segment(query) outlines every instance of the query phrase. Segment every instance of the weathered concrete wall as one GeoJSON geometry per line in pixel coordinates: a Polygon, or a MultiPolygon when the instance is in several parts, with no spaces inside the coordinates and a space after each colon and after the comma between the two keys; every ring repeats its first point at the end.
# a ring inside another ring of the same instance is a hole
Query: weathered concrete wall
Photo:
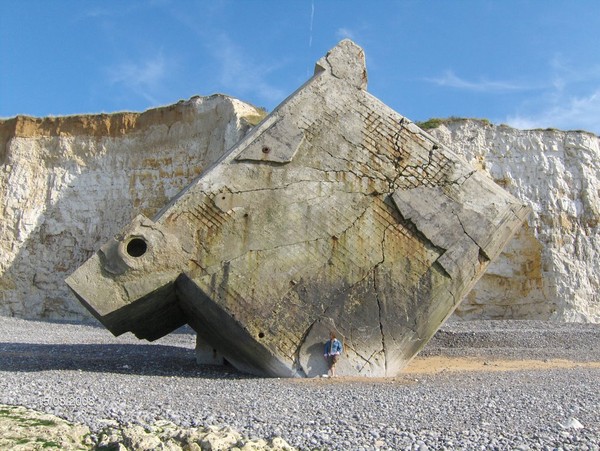
{"type": "Polygon", "coordinates": [[[476,167],[485,171],[499,184],[532,207],[533,212],[527,224],[507,246],[499,259],[490,266],[485,274],[458,309],[457,314],[464,318],[518,318],[600,322],[600,153],[600,138],[590,133],[549,130],[518,130],[505,126],[494,126],[484,121],[464,120],[451,120],[428,132],[451,148],[461,152],[476,167]]]}
{"type": "Polygon", "coordinates": [[[394,377],[437,331],[527,218],[530,209],[471,165],[366,91],[367,78],[364,51],[350,40],[342,41],[317,62],[314,76],[281,104],[209,170],[203,173],[150,220],[140,214],[66,280],[83,304],[116,336],[131,330],[138,338],[155,340],[186,323],[203,339],[238,369],[260,375],[312,377],[323,373],[323,341],[332,329],[345,339],[344,359],[339,363],[339,374],[394,377]]]}
{"type": "Polygon", "coordinates": [[[65,284],[64,279],[135,215],[141,213],[151,216],[171,198],[241,138],[250,127],[265,115],[251,106],[225,96],[217,95],[204,98],[198,98],[142,113],[124,113],[36,119],[22,116],[0,122],[0,314],[28,318],[89,318],[89,314],[78,302],[65,284]]]}

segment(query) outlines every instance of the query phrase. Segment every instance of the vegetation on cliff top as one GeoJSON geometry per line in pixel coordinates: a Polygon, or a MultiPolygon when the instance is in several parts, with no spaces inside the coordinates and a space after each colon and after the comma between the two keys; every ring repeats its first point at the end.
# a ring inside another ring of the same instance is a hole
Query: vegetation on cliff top
{"type": "MultiPolygon", "coordinates": [[[[447,118],[432,118],[426,121],[418,121],[414,123],[425,131],[435,129],[443,125],[448,124],[453,122],[466,121],[468,120],[478,122],[484,126],[492,126],[493,124],[488,119],[482,118],[464,118],[452,116],[447,118]]],[[[549,127],[547,128],[541,128],[521,129],[525,131],[531,131],[538,132],[536,131],[555,132],[567,132],[584,133],[593,136],[599,136],[592,132],[581,130],[565,130],[549,127]]],[[[512,126],[502,123],[497,126],[501,127],[515,128],[512,126]]]]}
{"type": "Polygon", "coordinates": [[[244,116],[244,118],[250,125],[254,126],[261,122],[268,114],[268,112],[265,108],[261,107],[257,107],[256,110],[257,114],[244,116]]]}
{"type": "Polygon", "coordinates": [[[428,130],[437,128],[442,125],[457,121],[461,121],[470,120],[479,122],[486,126],[490,126],[491,122],[487,119],[473,118],[463,118],[452,116],[447,118],[432,118],[426,121],[416,122],[417,126],[424,130],[428,130]]]}

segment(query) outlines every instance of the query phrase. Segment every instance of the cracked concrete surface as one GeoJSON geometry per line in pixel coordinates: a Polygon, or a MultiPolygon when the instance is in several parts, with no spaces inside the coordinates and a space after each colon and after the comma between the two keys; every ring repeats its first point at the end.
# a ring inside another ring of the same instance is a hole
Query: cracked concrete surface
{"type": "Polygon", "coordinates": [[[93,257],[67,280],[82,302],[115,334],[131,331],[141,338],[155,339],[188,322],[204,341],[240,370],[271,376],[314,376],[326,372],[322,351],[330,330],[335,330],[345,343],[345,352],[337,367],[340,375],[395,376],[433,335],[526,218],[527,210],[483,174],[478,172],[409,121],[366,92],[366,72],[362,48],[345,39],[317,63],[315,75],[247,135],[222,158],[160,211],[154,219],[139,218],[103,248],[104,258],[93,257]]]}

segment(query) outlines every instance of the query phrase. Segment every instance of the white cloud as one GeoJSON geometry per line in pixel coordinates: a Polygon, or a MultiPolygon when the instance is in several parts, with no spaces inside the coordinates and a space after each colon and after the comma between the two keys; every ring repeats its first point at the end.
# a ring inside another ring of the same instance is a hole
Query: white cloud
{"type": "Polygon", "coordinates": [[[135,61],[125,61],[107,68],[107,77],[110,84],[120,86],[140,96],[152,104],[159,103],[156,97],[161,89],[161,85],[167,74],[168,66],[172,71],[172,66],[163,55],[161,51],[158,54],[142,59],[135,61]]]}
{"type": "Polygon", "coordinates": [[[112,11],[108,9],[97,7],[95,8],[83,11],[77,18],[86,19],[95,19],[103,17],[108,17],[113,15],[112,11]]]}
{"type": "Polygon", "coordinates": [[[221,73],[221,77],[220,81],[226,91],[236,95],[254,93],[259,97],[259,100],[265,103],[279,103],[285,98],[286,92],[282,89],[267,81],[267,76],[272,72],[279,68],[284,62],[268,65],[255,63],[242,48],[233,42],[228,36],[223,34],[214,38],[211,50],[220,65],[221,73]]]}
{"type": "Polygon", "coordinates": [[[548,63],[548,70],[542,80],[529,81],[528,84],[505,81],[481,79],[475,81],[460,77],[450,70],[446,71],[441,77],[433,78],[426,80],[439,86],[453,88],[478,93],[494,93],[499,94],[511,92],[519,95],[520,100],[515,100],[514,112],[506,114],[504,118],[499,118],[498,122],[503,122],[517,128],[527,129],[538,128],[554,128],[567,130],[580,129],[600,134],[600,64],[589,64],[584,67],[577,67],[560,55],[555,55],[548,63]]]}
{"type": "Polygon", "coordinates": [[[555,128],[567,130],[580,129],[600,134],[600,64],[586,64],[583,68],[572,64],[561,55],[555,55],[549,63],[549,79],[553,81],[543,90],[542,95],[527,99],[519,107],[519,112],[507,116],[505,122],[519,128],[555,128]]]}
{"type": "Polygon", "coordinates": [[[580,129],[600,134],[600,87],[588,95],[576,97],[569,97],[561,96],[552,100],[552,103],[529,114],[517,114],[508,116],[505,122],[514,127],[526,129],[537,128],[556,128],[566,130],[580,129]]]}
{"type": "Polygon", "coordinates": [[[348,29],[349,28],[343,28],[343,27],[336,30],[336,37],[341,40],[342,39],[348,39],[355,40],[355,33],[348,29]]]}
{"type": "Polygon", "coordinates": [[[441,77],[425,79],[428,81],[437,85],[479,92],[501,92],[522,90],[526,90],[531,88],[512,82],[487,80],[483,79],[478,81],[472,81],[456,76],[452,70],[447,70],[441,77]]]}
{"type": "MultiPolygon", "coordinates": [[[[208,2],[201,5],[203,21],[198,21],[193,14],[185,14],[175,9],[170,11],[174,18],[195,35],[206,49],[209,55],[213,57],[220,75],[213,77],[218,79],[215,84],[226,93],[231,96],[244,97],[248,101],[258,105],[278,104],[286,97],[287,91],[268,81],[269,74],[286,64],[286,61],[280,61],[275,64],[268,65],[255,62],[250,55],[250,51],[231,39],[227,34],[214,28],[213,22],[219,22],[216,18],[223,19],[225,13],[222,9],[226,5],[222,2],[208,2]]],[[[211,68],[210,79],[216,71],[211,68]]]]}

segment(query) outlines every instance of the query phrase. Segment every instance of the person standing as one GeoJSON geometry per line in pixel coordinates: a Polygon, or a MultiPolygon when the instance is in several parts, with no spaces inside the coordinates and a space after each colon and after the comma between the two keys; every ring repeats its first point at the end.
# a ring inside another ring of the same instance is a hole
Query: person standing
{"type": "Polygon", "coordinates": [[[342,345],[340,341],[336,338],[336,334],[332,331],[330,334],[330,339],[325,343],[324,357],[327,362],[328,366],[328,376],[335,377],[335,366],[339,359],[341,355],[342,351],[342,345]]]}

